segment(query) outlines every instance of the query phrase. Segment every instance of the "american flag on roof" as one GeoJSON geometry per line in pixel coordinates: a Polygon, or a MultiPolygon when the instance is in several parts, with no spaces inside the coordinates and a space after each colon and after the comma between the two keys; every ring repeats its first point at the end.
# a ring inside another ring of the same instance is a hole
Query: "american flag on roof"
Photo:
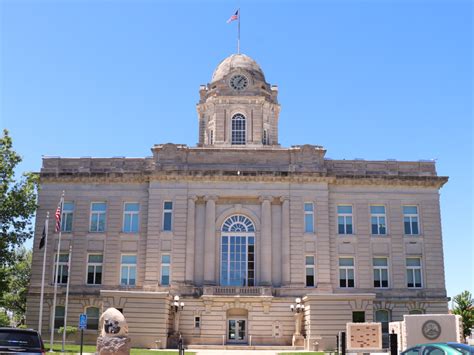
{"type": "Polygon", "coordinates": [[[233,21],[237,20],[239,17],[239,8],[227,21],[227,23],[231,23],[233,21]]]}

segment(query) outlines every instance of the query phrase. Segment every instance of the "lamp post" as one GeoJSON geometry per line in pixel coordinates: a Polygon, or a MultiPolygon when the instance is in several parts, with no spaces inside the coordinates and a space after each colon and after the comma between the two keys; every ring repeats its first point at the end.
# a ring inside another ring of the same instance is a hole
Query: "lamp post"
{"type": "Polygon", "coordinates": [[[171,308],[174,313],[174,332],[177,333],[179,332],[179,328],[180,314],[181,312],[184,308],[184,302],[180,301],[180,297],[177,295],[175,295],[172,303],[171,308]]]}
{"type": "Polygon", "coordinates": [[[292,345],[295,346],[304,346],[304,338],[301,333],[301,326],[304,313],[304,309],[305,309],[301,299],[299,297],[295,299],[295,304],[291,304],[290,307],[291,312],[294,314],[295,324],[295,333],[293,334],[292,345]]]}

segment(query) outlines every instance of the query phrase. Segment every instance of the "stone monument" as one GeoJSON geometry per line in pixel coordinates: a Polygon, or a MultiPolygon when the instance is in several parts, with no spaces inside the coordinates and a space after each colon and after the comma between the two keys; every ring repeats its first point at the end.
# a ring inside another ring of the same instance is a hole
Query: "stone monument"
{"type": "Polygon", "coordinates": [[[128,336],[128,326],[124,316],[120,311],[115,308],[108,308],[101,316],[99,320],[99,325],[101,330],[101,334],[97,339],[97,354],[102,355],[130,355],[130,350],[131,346],[130,341],[131,340],[128,336]]]}
{"type": "Polygon", "coordinates": [[[347,341],[347,349],[355,351],[366,351],[370,350],[377,351],[382,349],[382,334],[381,323],[368,323],[347,323],[346,327],[347,341]]]}

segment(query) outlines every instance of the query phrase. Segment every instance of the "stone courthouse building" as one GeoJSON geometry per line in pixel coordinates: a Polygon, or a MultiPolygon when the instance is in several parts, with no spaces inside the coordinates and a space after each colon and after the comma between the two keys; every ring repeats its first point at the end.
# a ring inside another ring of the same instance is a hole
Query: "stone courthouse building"
{"type": "MultiPolygon", "coordinates": [[[[212,345],[300,345],[304,343],[296,328],[301,316],[301,334],[308,349],[316,342],[320,350],[334,348],[337,332],[353,321],[379,321],[386,332],[389,321],[401,320],[404,314],[448,312],[445,284],[439,196],[439,190],[448,179],[437,175],[434,161],[403,162],[399,161],[334,160],[325,158],[326,149],[310,144],[287,147],[279,145],[279,116],[278,87],[268,83],[259,65],[247,55],[234,54],[222,61],[215,70],[209,84],[200,86],[198,107],[199,143],[194,147],[178,144],[158,144],[151,148],[152,156],[143,158],[70,158],[44,157],[42,166],[31,284],[27,304],[27,324],[37,328],[43,253],[38,249],[46,211],[54,211],[64,190],[61,250],[57,250],[58,234],[51,232],[47,254],[47,275],[43,329],[48,330],[52,309],[55,252],[59,252],[59,290],[55,326],[63,325],[66,284],[70,277],[68,324],[77,326],[79,313],[87,313],[89,321],[86,335],[94,342],[100,313],[112,306],[122,311],[129,323],[133,346],[166,347],[173,332],[180,331],[186,344],[212,345]],[[290,310],[296,298],[301,298],[300,317],[290,310]],[[175,295],[184,306],[173,307],[175,295]]],[[[49,231],[55,230],[51,218],[49,231]]]]}

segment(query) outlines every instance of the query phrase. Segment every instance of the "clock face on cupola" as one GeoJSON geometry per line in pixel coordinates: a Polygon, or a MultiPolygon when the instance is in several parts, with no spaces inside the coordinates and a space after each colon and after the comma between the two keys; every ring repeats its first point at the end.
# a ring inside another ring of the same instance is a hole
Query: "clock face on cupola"
{"type": "Polygon", "coordinates": [[[199,118],[199,146],[242,149],[247,147],[252,149],[278,146],[278,120],[280,107],[277,100],[278,88],[266,82],[264,74],[257,62],[245,54],[234,54],[221,61],[214,71],[210,82],[200,87],[200,100],[197,106],[199,118]]]}

